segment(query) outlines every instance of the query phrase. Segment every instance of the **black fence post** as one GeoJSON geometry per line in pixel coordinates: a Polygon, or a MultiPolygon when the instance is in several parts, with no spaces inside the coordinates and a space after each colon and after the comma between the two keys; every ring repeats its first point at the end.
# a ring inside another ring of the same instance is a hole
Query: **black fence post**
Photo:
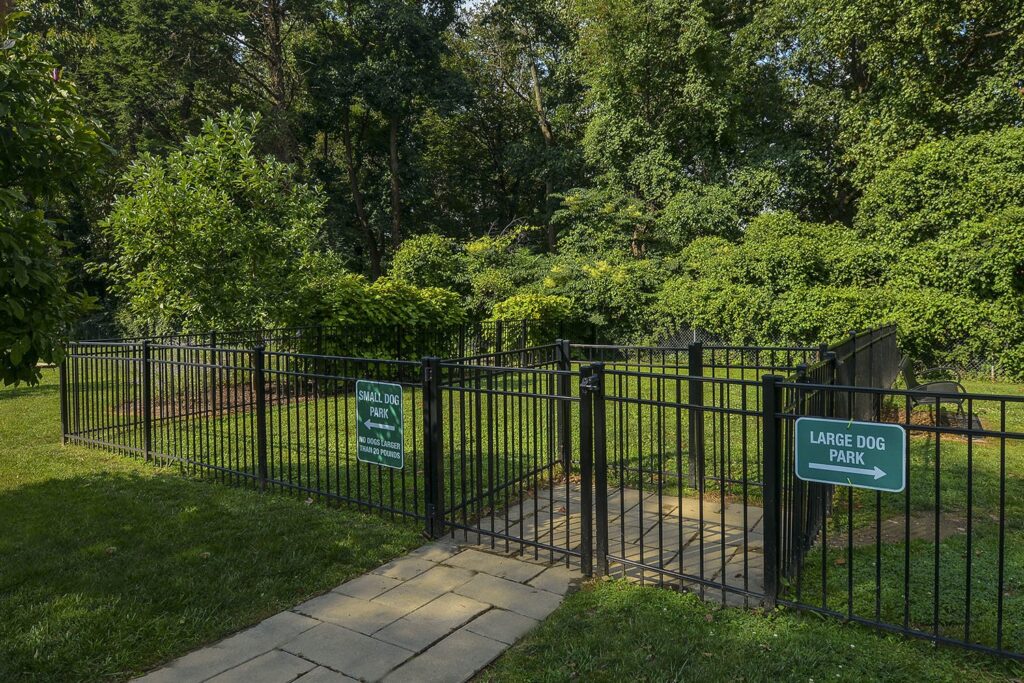
{"type": "Polygon", "coordinates": [[[781,405],[782,377],[768,374],[762,378],[762,424],[764,479],[764,572],[764,582],[765,604],[768,608],[775,608],[779,593],[779,579],[782,538],[780,533],[781,507],[780,477],[781,471],[779,414],[781,405]]]}
{"type": "Polygon", "coordinates": [[[152,378],[150,341],[143,340],[141,350],[142,401],[143,437],[143,449],[145,461],[150,461],[152,457],[152,378]]]}
{"type": "Polygon", "coordinates": [[[61,438],[62,444],[67,444],[69,439],[69,400],[68,402],[69,390],[67,372],[67,365],[71,356],[71,350],[70,345],[65,347],[65,351],[64,358],[59,365],[59,386],[60,400],[61,438]]]}
{"type": "Polygon", "coordinates": [[[439,538],[444,532],[443,452],[441,389],[441,366],[439,357],[425,357],[422,361],[423,374],[424,430],[425,457],[424,461],[425,489],[424,493],[425,507],[425,531],[430,538],[439,538]]]}
{"type": "Polygon", "coordinates": [[[498,319],[495,323],[495,354],[500,354],[503,350],[504,322],[498,319]]]}
{"type": "Polygon", "coordinates": [[[258,472],[259,485],[261,490],[266,490],[268,475],[267,446],[266,408],[265,391],[265,350],[263,345],[257,345],[253,350],[253,356],[256,410],[256,425],[258,472]]]}
{"type": "Polygon", "coordinates": [[[558,386],[558,446],[564,475],[568,476],[572,468],[571,429],[571,379],[568,373],[571,371],[570,340],[558,339],[556,343],[556,354],[558,365],[558,370],[564,374],[559,374],[557,380],[558,386]]]}
{"type": "Polygon", "coordinates": [[[702,495],[704,488],[705,463],[704,444],[704,388],[702,378],[704,373],[703,362],[703,345],[699,342],[688,345],[688,402],[690,406],[688,413],[689,429],[688,441],[689,487],[697,489],[702,495]]]}
{"type": "Polygon", "coordinates": [[[594,500],[596,532],[597,575],[602,576],[608,575],[608,556],[609,548],[608,525],[607,458],[604,371],[604,363],[594,363],[591,379],[592,386],[593,436],[594,500]]]}
{"type": "Polygon", "coordinates": [[[592,382],[594,370],[593,366],[582,366],[579,371],[580,381],[580,463],[581,515],[581,570],[585,576],[593,576],[593,468],[593,401],[592,382]]]}

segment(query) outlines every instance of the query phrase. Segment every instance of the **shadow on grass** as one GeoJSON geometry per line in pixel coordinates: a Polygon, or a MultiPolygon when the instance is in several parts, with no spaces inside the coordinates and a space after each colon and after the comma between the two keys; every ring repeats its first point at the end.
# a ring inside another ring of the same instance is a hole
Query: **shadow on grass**
{"type": "Polygon", "coordinates": [[[5,387],[0,393],[0,402],[10,401],[15,399],[34,398],[45,396],[52,396],[56,397],[59,393],[59,384],[53,383],[38,385],[23,385],[15,387],[5,387]]]}
{"type": "Polygon", "coordinates": [[[301,503],[293,498],[258,494],[167,476],[103,473],[23,486],[0,495],[0,558],[0,680],[120,680],[283,609],[388,560],[418,543],[416,530],[408,525],[394,524],[377,517],[301,503]]]}

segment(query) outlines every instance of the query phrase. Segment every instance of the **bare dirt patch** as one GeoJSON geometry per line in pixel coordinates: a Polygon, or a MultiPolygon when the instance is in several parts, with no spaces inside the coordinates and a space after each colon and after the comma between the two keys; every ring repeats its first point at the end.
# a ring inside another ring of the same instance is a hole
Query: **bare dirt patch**
{"type": "MultiPolygon", "coordinates": [[[[901,516],[881,520],[880,539],[882,544],[896,544],[914,540],[935,541],[937,526],[938,536],[940,542],[954,535],[967,533],[967,518],[956,515],[940,514],[937,524],[935,513],[915,512],[910,514],[908,535],[905,518],[901,516]]],[[[865,527],[855,529],[853,533],[853,547],[861,547],[874,545],[879,537],[875,524],[865,527]]],[[[830,548],[841,548],[847,546],[847,535],[844,530],[838,534],[829,533],[828,544],[830,548]]]]}

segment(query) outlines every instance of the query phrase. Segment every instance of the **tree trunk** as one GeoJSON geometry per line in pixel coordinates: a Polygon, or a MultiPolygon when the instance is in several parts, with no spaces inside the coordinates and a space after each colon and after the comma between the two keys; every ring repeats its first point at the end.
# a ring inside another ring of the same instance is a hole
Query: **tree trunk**
{"type": "Polygon", "coordinates": [[[392,231],[393,244],[396,249],[402,244],[401,203],[398,152],[399,115],[393,113],[390,119],[389,144],[389,157],[391,197],[392,231]]]}
{"type": "Polygon", "coordinates": [[[345,157],[350,190],[357,219],[364,235],[370,260],[370,275],[372,279],[377,279],[382,273],[382,265],[381,250],[365,210],[359,174],[359,169],[356,163],[350,124],[350,116],[349,109],[345,105],[342,116],[342,138],[345,151],[345,157]]]}
{"type": "Polygon", "coordinates": [[[281,161],[288,162],[293,158],[294,146],[287,120],[289,97],[282,29],[285,12],[282,0],[267,0],[264,9],[264,26],[267,50],[266,59],[270,88],[273,123],[276,132],[274,147],[275,156],[281,161]]]}
{"type": "MultiPolygon", "coordinates": [[[[532,103],[546,150],[549,157],[554,145],[554,140],[552,128],[544,109],[538,69],[535,61],[531,61],[530,65],[532,88],[532,103]]],[[[546,229],[546,238],[548,250],[554,252],[556,248],[556,233],[555,228],[551,221],[552,214],[551,197],[553,190],[553,184],[551,179],[550,169],[546,168],[545,173],[544,202],[544,225],[546,229]]]]}

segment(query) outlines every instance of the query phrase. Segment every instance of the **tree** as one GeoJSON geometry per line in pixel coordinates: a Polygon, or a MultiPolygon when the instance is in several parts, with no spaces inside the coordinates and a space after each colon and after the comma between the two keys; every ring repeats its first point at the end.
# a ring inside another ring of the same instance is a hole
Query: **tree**
{"type": "Polygon", "coordinates": [[[570,180],[574,174],[565,172],[570,167],[579,116],[579,99],[583,89],[572,69],[572,48],[576,41],[574,19],[567,3],[532,0],[497,0],[478,8],[472,19],[470,34],[481,65],[491,73],[494,83],[505,96],[514,98],[527,108],[532,116],[543,144],[543,160],[540,171],[543,182],[543,200],[540,224],[545,227],[546,248],[555,251],[557,234],[551,218],[556,207],[555,192],[568,186],[556,187],[556,182],[570,180]]]}
{"type": "Polygon", "coordinates": [[[62,357],[61,336],[88,304],[86,297],[70,291],[60,255],[64,244],[56,239],[52,208],[66,187],[80,174],[87,174],[103,153],[100,133],[94,124],[81,114],[81,102],[73,86],[62,79],[54,60],[40,49],[38,40],[19,31],[18,24],[25,16],[0,12],[0,292],[0,376],[5,384],[38,381],[37,361],[60,361],[62,357]]]}
{"type": "Polygon", "coordinates": [[[317,164],[329,194],[351,207],[363,245],[371,278],[381,275],[387,249],[399,247],[407,231],[405,223],[412,206],[404,186],[410,174],[406,167],[415,148],[416,122],[435,104],[444,102],[451,75],[441,64],[447,48],[442,36],[454,19],[454,3],[448,0],[418,4],[409,0],[369,0],[359,3],[327,2],[314,22],[315,31],[299,52],[299,59],[308,66],[306,83],[314,109],[313,129],[306,134],[319,143],[317,164]],[[383,189],[387,197],[386,208],[376,201],[383,189]],[[345,194],[334,181],[344,179],[345,194]],[[340,151],[334,141],[341,139],[340,151]]]}
{"type": "Polygon", "coordinates": [[[975,132],[1005,125],[1019,125],[1024,118],[1024,101],[1020,89],[1024,82],[1024,15],[1017,0],[939,2],[935,0],[842,0],[825,5],[811,0],[772,0],[761,5],[743,37],[749,60],[775,72],[785,86],[786,98],[793,101],[792,120],[827,173],[838,178],[833,184],[839,189],[835,218],[851,219],[859,193],[874,176],[899,155],[937,137],[975,132]]]}
{"type": "Polygon", "coordinates": [[[236,112],[205,121],[201,135],[187,137],[181,149],[163,158],[145,154],[127,170],[123,182],[129,193],[118,197],[103,229],[113,245],[113,260],[108,270],[113,292],[120,300],[122,321],[130,328],[154,331],[228,329],[287,324],[300,318],[308,267],[324,248],[322,237],[324,199],[316,188],[296,181],[294,167],[257,153],[254,142],[260,117],[236,112]]]}

